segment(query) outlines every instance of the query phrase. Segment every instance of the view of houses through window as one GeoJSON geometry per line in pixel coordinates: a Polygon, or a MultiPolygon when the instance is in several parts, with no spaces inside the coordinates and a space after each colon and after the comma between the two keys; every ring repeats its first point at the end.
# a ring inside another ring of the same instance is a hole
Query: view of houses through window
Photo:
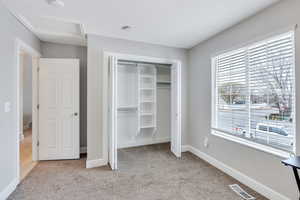
{"type": "Polygon", "coordinates": [[[295,103],[294,70],[294,33],[291,32],[257,43],[235,51],[220,55],[214,58],[214,90],[213,129],[232,135],[290,152],[294,152],[295,117],[295,112],[294,107],[295,103]]]}

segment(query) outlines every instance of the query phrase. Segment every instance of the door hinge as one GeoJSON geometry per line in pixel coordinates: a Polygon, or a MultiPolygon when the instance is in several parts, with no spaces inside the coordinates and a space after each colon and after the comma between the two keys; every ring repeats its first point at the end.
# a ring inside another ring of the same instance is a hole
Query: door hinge
{"type": "Polygon", "coordinates": [[[37,146],[39,146],[39,141],[37,141],[37,146]]]}
{"type": "Polygon", "coordinates": [[[38,105],[37,103],[37,109],[41,108],[40,107],[39,103],[38,105]]]}
{"type": "Polygon", "coordinates": [[[40,67],[38,67],[37,70],[38,73],[40,71],[40,67]]]}

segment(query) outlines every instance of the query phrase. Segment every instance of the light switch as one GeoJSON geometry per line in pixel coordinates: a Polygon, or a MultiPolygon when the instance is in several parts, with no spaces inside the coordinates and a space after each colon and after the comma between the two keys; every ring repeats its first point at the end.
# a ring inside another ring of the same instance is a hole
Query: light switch
{"type": "Polygon", "coordinates": [[[11,111],[11,103],[9,102],[5,102],[4,107],[4,112],[8,113],[9,112],[11,111]]]}
{"type": "Polygon", "coordinates": [[[209,137],[205,137],[204,142],[204,147],[208,148],[209,143],[208,138],[209,137]]]}

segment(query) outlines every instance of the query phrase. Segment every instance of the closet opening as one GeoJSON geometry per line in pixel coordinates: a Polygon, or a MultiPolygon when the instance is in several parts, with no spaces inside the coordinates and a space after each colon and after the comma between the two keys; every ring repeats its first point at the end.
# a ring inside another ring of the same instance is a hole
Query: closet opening
{"type": "Polygon", "coordinates": [[[118,169],[118,162],[120,163],[119,168],[125,168],[137,161],[145,159],[155,153],[163,153],[170,156],[174,155],[174,158],[181,156],[180,105],[180,61],[160,61],[148,59],[128,59],[117,56],[109,56],[109,67],[108,102],[109,106],[108,119],[108,160],[110,165],[113,170],[118,169]]]}

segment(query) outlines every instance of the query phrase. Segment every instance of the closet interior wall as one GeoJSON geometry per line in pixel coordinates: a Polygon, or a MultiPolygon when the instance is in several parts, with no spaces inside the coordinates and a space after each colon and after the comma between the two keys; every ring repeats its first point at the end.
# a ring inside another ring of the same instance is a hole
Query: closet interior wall
{"type": "Polygon", "coordinates": [[[118,148],[125,148],[159,143],[170,142],[171,136],[171,65],[163,65],[148,63],[141,63],[125,61],[119,61],[117,69],[117,105],[118,109],[117,116],[117,138],[118,148]]]}

